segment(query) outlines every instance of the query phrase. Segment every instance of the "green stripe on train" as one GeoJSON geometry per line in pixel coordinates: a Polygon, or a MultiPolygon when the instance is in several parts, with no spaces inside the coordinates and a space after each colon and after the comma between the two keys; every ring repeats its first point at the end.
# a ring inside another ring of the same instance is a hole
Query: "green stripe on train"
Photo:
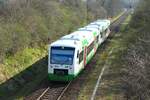
{"type": "Polygon", "coordinates": [[[97,32],[94,32],[93,35],[96,36],[97,36],[97,32]]]}
{"type": "Polygon", "coordinates": [[[82,42],[83,47],[84,46],[88,45],[88,43],[87,39],[84,39],[82,42]]]}
{"type": "Polygon", "coordinates": [[[73,75],[62,75],[60,76],[61,75],[50,74],[49,72],[48,77],[50,81],[71,81],[79,75],[83,69],[80,69],[80,70],[77,74],[73,75]]]}
{"type": "Polygon", "coordinates": [[[72,80],[77,76],[73,75],[61,75],[63,76],[52,74],[48,74],[48,77],[50,81],[70,81],[72,80]]]}

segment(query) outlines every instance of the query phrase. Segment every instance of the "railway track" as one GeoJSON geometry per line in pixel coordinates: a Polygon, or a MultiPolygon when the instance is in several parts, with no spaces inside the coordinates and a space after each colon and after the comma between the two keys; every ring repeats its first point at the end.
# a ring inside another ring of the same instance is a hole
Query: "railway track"
{"type": "Polygon", "coordinates": [[[50,83],[49,86],[39,91],[37,91],[33,94],[32,95],[25,98],[25,100],[60,100],[61,98],[64,94],[68,87],[70,86],[71,82],[67,83],[59,83],[55,82],[57,83],[50,83]]]}

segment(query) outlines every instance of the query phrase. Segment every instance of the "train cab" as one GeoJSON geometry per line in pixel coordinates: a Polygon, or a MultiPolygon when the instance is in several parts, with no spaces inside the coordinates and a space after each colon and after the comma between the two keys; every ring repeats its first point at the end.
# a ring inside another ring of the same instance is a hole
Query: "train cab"
{"type": "Polygon", "coordinates": [[[78,31],[68,35],[67,35],[58,40],[50,45],[49,48],[48,72],[48,74],[49,80],[54,81],[70,81],[74,79],[80,72],[84,67],[84,66],[86,63],[85,53],[84,49],[89,42],[88,43],[87,37],[90,37],[88,38],[89,40],[93,39],[93,35],[92,35],[91,31],[78,31]]]}
{"type": "Polygon", "coordinates": [[[81,28],[74,32],[68,35],[66,35],[62,37],[56,41],[49,45],[48,56],[48,79],[51,81],[70,81],[72,80],[79,75],[80,72],[84,69],[86,65],[92,58],[96,52],[99,46],[107,37],[109,27],[109,23],[108,23],[105,21],[99,22],[101,21],[98,21],[81,28]],[[99,24],[101,25],[98,25],[99,24]]]}

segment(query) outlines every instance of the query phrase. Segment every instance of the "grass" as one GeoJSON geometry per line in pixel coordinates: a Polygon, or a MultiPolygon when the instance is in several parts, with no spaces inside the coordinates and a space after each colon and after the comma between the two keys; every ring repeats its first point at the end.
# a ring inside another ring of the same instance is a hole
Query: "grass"
{"type": "Polygon", "coordinates": [[[46,46],[42,48],[38,47],[39,48],[26,48],[22,51],[18,52],[13,56],[8,57],[4,62],[4,64],[2,64],[0,69],[1,71],[0,76],[4,76],[2,77],[0,77],[0,83],[2,83],[9,79],[15,75],[16,75],[27,68],[38,60],[45,56],[46,56],[47,52],[46,46]]]}
{"type": "Polygon", "coordinates": [[[47,74],[47,57],[45,57],[41,59],[32,65],[27,68],[23,71],[16,75],[12,78],[8,80],[3,84],[0,85],[0,98],[3,99],[8,99],[12,100],[13,99],[17,99],[22,98],[28,94],[30,94],[35,88],[36,87],[46,78],[47,74]]]}
{"type": "MultiPolygon", "coordinates": [[[[103,78],[102,79],[101,87],[99,88],[100,90],[100,95],[96,97],[98,98],[96,99],[109,100],[124,100],[123,93],[121,87],[121,76],[122,62],[124,62],[120,59],[124,52],[129,47],[126,45],[130,44],[130,41],[127,41],[132,38],[133,38],[133,34],[131,34],[128,32],[127,31],[125,36],[124,34],[125,32],[124,28],[125,30],[128,24],[122,24],[120,33],[116,33],[121,35],[119,37],[115,37],[113,41],[111,42],[111,46],[112,46],[114,50],[113,51],[109,58],[108,57],[107,62],[109,62],[108,66],[109,66],[105,73],[104,74],[103,78]]],[[[124,22],[125,23],[129,23],[131,18],[131,15],[129,15],[124,22]]]]}
{"type": "Polygon", "coordinates": [[[45,57],[47,53],[47,49],[43,49],[47,47],[43,47],[42,49],[40,48],[26,48],[26,49],[22,51],[17,53],[14,57],[10,57],[7,59],[6,60],[5,64],[7,68],[8,69],[4,68],[3,69],[2,71],[5,72],[6,75],[3,77],[7,80],[6,81],[0,84],[0,99],[7,99],[9,100],[22,98],[26,95],[28,94],[36,88],[40,83],[47,75],[47,57],[45,57]],[[12,66],[16,66],[17,67],[12,67],[12,66]]]}
{"type": "Polygon", "coordinates": [[[127,24],[128,25],[132,17],[132,15],[129,15],[126,19],[122,24],[120,29],[122,30],[120,31],[124,31],[128,28],[127,24]]]}

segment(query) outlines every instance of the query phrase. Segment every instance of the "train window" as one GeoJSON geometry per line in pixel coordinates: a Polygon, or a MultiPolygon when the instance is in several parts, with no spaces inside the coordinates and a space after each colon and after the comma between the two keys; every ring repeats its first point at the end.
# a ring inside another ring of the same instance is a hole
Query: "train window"
{"type": "Polygon", "coordinates": [[[77,53],[77,58],[79,58],[79,50],[77,53]]]}
{"type": "Polygon", "coordinates": [[[89,55],[89,53],[93,50],[94,46],[94,41],[88,46],[87,51],[87,55],[89,55]]]}
{"type": "Polygon", "coordinates": [[[100,42],[99,41],[99,34],[96,38],[96,43],[100,42]]]}
{"type": "Polygon", "coordinates": [[[108,29],[106,29],[105,31],[105,35],[107,33],[108,29]]]}
{"type": "Polygon", "coordinates": [[[83,50],[79,55],[79,65],[83,60],[83,50]]]}
{"type": "Polygon", "coordinates": [[[104,32],[102,32],[102,39],[104,36],[104,32]]]}
{"type": "Polygon", "coordinates": [[[106,32],[107,34],[107,28],[106,30],[102,32],[102,37],[105,37],[106,32]]]}
{"type": "Polygon", "coordinates": [[[74,54],[75,48],[67,47],[51,47],[51,52],[50,63],[53,64],[59,64],[72,65],[73,64],[74,54]]]}

